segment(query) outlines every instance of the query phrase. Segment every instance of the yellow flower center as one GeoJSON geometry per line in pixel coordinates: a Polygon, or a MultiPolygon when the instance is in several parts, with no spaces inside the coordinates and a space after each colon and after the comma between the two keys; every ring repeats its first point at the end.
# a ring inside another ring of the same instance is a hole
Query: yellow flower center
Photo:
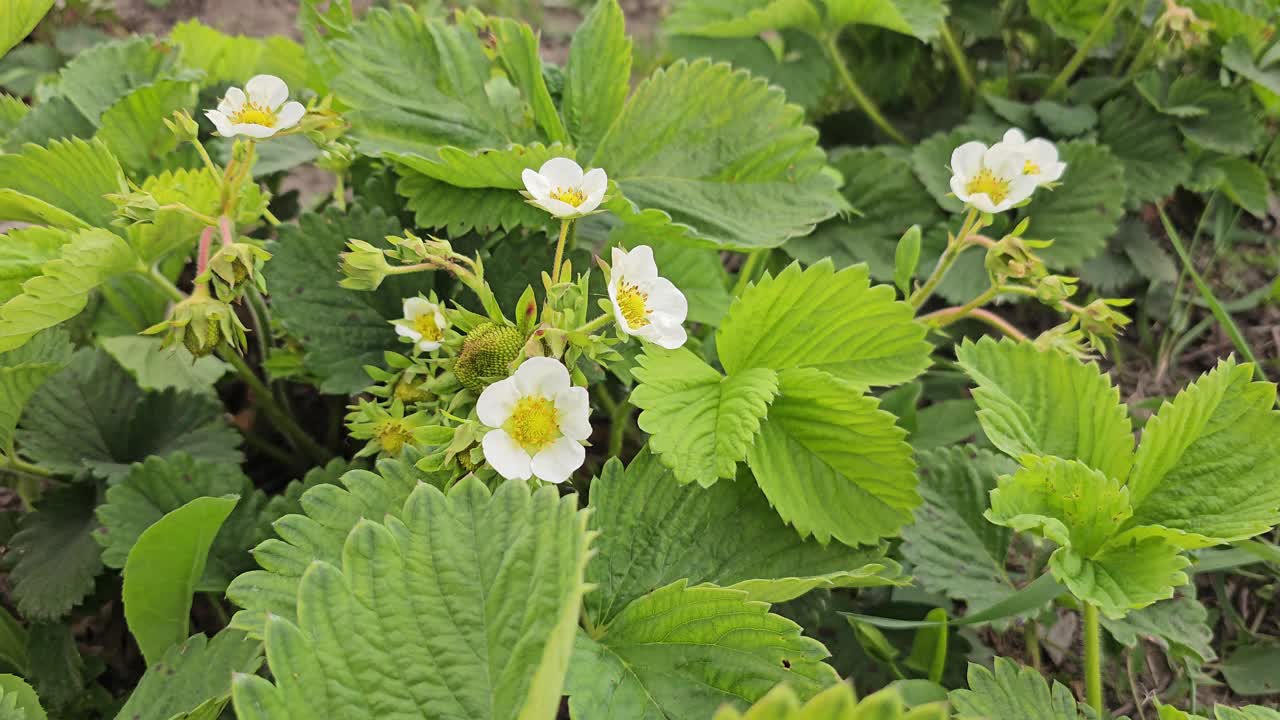
{"type": "Polygon", "coordinates": [[[1008,197],[1010,190],[1010,181],[998,177],[987,168],[983,168],[975,177],[970,180],[966,186],[966,190],[970,195],[984,193],[996,204],[1003,202],[1008,197]]]}
{"type": "Polygon", "coordinates": [[[509,418],[502,428],[531,455],[545,448],[561,436],[558,420],[558,412],[552,400],[540,395],[524,396],[518,401],[509,418]]]}
{"type": "Polygon", "coordinates": [[[247,101],[239,110],[230,116],[231,122],[239,124],[254,124],[269,127],[274,127],[277,119],[275,113],[271,110],[254,104],[247,101]]]}
{"type": "Polygon", "coordinates": [[[412,431],[399,420],[388,420],[381,423],[374,429],[374,433],[386,453],[393,455],[398,454],[406,443],[413,439],[412,431]]]}
{"type": "Polygon", "coordinates": [[[1023,175],[1039,175],[1041,172],[1041,167],[1031,160],[1028,160],[1024,162],[1023,175]]]}
{"type": "Polygon", "coordinates": [[[422,340],[433,342],[438,341],[442,338],[442,331],[439,327],[436,321],[436,316],[434,312],[429,312],[418,316],[413,321],[413,329],[422,335],[422,340]]]}
{"type": "Polygon", "coordinates": [[[564,202],[576,208],[583,204],[586,198],[586,194],[578,188],[557,188],[549,194],[551,198],[564,202]]]}
{"type": "Polygon", "coordinates": [[[616,294],[618,307],[628,325],[632,329],[639,329],[650,324],[648,317],[649,311],[647,305],[648,294],[639,290],[637,286],[624,281],[619,284],[616,294]]]}

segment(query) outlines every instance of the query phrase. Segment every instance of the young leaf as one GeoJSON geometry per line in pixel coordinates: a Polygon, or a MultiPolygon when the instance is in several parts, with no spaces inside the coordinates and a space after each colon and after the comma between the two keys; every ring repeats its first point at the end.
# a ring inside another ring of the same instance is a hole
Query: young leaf
{"type": "Polygon", "coordinates": [[[1276,390],[1273,384],[1253,381],[1253,366],[1226,360],[1163,405],[1144,430],[1128,485],[1134,506],[1134,516],[1129,525],[1161,525],[1180,533],[1174,540],[1187,549],[1243,539],[1265,532],[1280,522],[1280,486],[1275,481],[1275,468],[1280,462],[1280,445],[1259,439],[1280,437],[1280,413],[1274,410],[1276,390]]]}
{"type": "Polygon", "coordinates": [[[548,220],[546,212],[525,202],[519,194],[506,189],[488,188],[477,189],[457,187],[415,171],[403,164],[396,169],[401,178],[396,185],[396,193],[405,199],[405,207],[414,213],[416,224],[422,227],[446,229],[451,236],[459,236],[472,231],[488,233],[498,230],[509,232],[522,227],[539,227],[548,220]]]}
{"type": "Polygon", "coordinates": [[[815,368],[854,385],[896,385],[918,376],[929,364],[930,345],[924,340],[926,329],[914,320],[911,306],[897,300],[890,286],[872,286],[866,266],[858,265],[836,272],[830,261],[823,261],[802,271],[796,262],[775,277],[767,274],[735,301],[717,333],[717,348],[724,367],[732,375],[750,368],[768,368],[780,371],[793,368],[815,368]]]}
{"type": "Polygon", "coordinates": [[[54,0],[13,0],[0,19],[0,57],[4,56],[9,50],[25,38],[36,26],[53,5],[54,0]]]}
{"type": "Polygon", "coordinates": [[[919,225],[912,225],[899,240],[895,250],[894,282],[904,298],[910,295],[912,290],[912,284],[920,258],[921,232],[919,225]]]}
{"type": "Polygon", "coordinates": [[[224,704],[230,700],[232,673],[254,673],[262,663],[262,644],[238,631],[227,629],[208,639],[202,634],[194,635],[181,644],[170,647],[159,661],[150,665],[135,689],[117,715],[117,720],[170,720],[179,713],[191,713],[199,706],[211,700],[224,704]]]}
{"type": "Polygon", "coordinates": [[[203,573],[210,547],[220,528],[237,503],[237,495],[198,498],[167,514],[142,533],[130,551],[124,569],[123,596],[124,613],[130,630],[149,666],[157,663],[171,646],[182,643],[188,636],[188,622],[194,589],[203,573]]]}
{"type": "Polygon", "coordinates": [[[561,498],[552,486],[531,493],[523,481],[504,482],[492,495],[475,477],[467,477],[446,495],[429,485],[419,485],[406,501],[401,521],[389,518],[385,526],[362,519],[346,540],[341,569],[327,562],[312,563],[298,588],[298,624],[273,615],[266,624],[266,649],[275,684],[256,676],[239,675],[232,684],[236,715],[244,720],[293,717],[393,718],[441,717],[492,718],[543,718],[555,715],[578,619],[589,540],[586,514],[576,511],[576,497],[561,498]],[[354,635],[343,628],[361,628],[354,635]]]}
{"type": "Polygon", "coordinates": [[[825,544],[833,537],[847,545],[870,544],[897,533],[911,518],[911,511],[920,503],[910,446],[904,440],[906,433],[896,423],[893,415],[879,409],[877,400],[858,393],[858,389],[829,374],[813,369],[792,369],[779,372],[779,395],[774,401],[753,446],[748,450],[748,463],[760,487],[783,520],[793,525],[803,538],[812,535],[825,544]]]}
{"type": "Polygon", "coordinates": [[[629,90],[632,65],[632,43],[625,31],[625,17],[616,0],[600,0],[586,17],[573,36],[565,77],[562,108],[568,130],[584,156],[591,156],[612,122],[622,111],[629,90]]]}
{"type": "Polygon", "coordinates": [[[651,435],[650,446],[681,483],[695,482],[707,488],[720,479],[733,479],[738,462],[746,458],[747,451],[777,390],[777,373],[766,368],[753,368],[725,377],[687,349],[664,350],[650,346],[638,359],[639,365],[632,373],[640,383],[632,392],[631,402],[643,410],[638,419],[639,426],[651,435]]]}
{"type": "Polygon", "coordinates": [[[46,720],[47,716],[34,689],[24,680],[16,675],[4,674],[0,676],[0,717],[4,720],[46,720]]]}
{"type": "MultiPolygon", "coordinates": [[[[186,213],[172,209],[157,212],[154,222],[134,225],[128,229],[127,236],[130,243],[144,263],[153,263],[179,251],[184,254],[194,251],[203,223],[186,213]]],[[[181,169],[148,177],[140,185],[143,191],[151,194],[160,205],[181,204],[208,215],[220,215],[220,178],[205,167],[197,170],[181,169]]],[[[252,179],[246,179],[240,192],[238,223],[248,224],[257,220],[269,200],[266,195],[252,179]]]]}
{"type": "Polygon", "coordinates": [[[41,332],[25,345],[15,350],[0,353],[0,448],[9,448],[22,412],[29,399],[48,378],[58,372],[70,361],[73,348],[68,334],[59,328],[41,332]]]}
{"type": "Polygon", "coordinates": [[[774,603],[790,600],[816,588],[863,587],[897,583],[898,565],[883,556],[883,548],[854,549],[842,545],[824,546],[812,541],[803,541],[778,518],[759,489],[747,481],[721,482],[708,489],[680,484],[649,450],[642,450],[624,470],[620,461],[611,459],[591,488],[591,528],[600,531],[586,579],[598,589],[584,597],[585,612],[594,626],[605,627],[630,603],[645,594],[682,578],[695,585],[706,583],[748,592],[748,599],[774,603]]]}
{"type": "Polygon", "coordinates": [[[1119,481],[1076,461],[1052,457],[1025,456],[1023,460],[1024,466],[1012,475],[999,478],[998,488],[991,493],[991,507],[985,515],[993,523],[1022,531],[1032,531],[1042,535],[1060,546],[1073,548],[1080,555],[1091,558],[1115,534],[1132,514],[1128,489],[1119,481]]]}
{"type": "Polygon", "coordinates": [[[76,110],[97,127],[103,113],[117,101],[133,90],[161,79],[171,77],[177,57],[172,49],[150,37],[135,36],[99,43],[78,54],[61,70],[55,93],[67,99],[76,110]]]}
{"type": "Polygon", "coordinates": [[[1018,718],[1022,720],[1079,720],[1080,714],[1075,700],[1068,688],[1054,681],[1051,689],[1040,673],[1028,667],[1018,667],[1013,660],[997,657],[994,666],[994,672],[976,664],[969,664],[967,689],[952,690],[949,697],[954,709],[963,717],[1018,718]]]}
{"type": "Polygon", "coordinates": [[[9,575],[12,595],[22,616],[34,620],[55,620],[63,616],[93,590],[95,578],[102,569],[99,547],[92,537],[97,525],[93,512],[95,489],[87,483],[63,488],[43,495],[39,510],[23,517],[19,530],[10,541],[9,548],[17,561],[9,575]]]}
{"type": "Polygon", "coordinates": [[[496,58],[512,83],[528,101],[531,107],[533,118],[550,142],[563,143],[569,140],[557,109],[551,98],[543,72],[543,65],[539,51],[539,39],[528,24],[507,18],[489,17],[487,28],[493,39],[493,47],[496,58]]]}
{"type": "MultiPolygon", "coordinates": [[[[271,74],[282,78],[290,87],[299,89],[308,84],[307,59],[304,49],[298,43],[283,36],[255,37],[224,34],[193,19],[175,25],[169,35],[168,41],[181,50],[181,66],[203,70],[205,85],[240,83],[257,74],[271,74]]],[[[320,95],[324,88],[312,86],[320,95]]]]}
{"type": "Polygon", "coordinates": [[[972,393],[979,406],[978,417],[986,434],[998,448],[1015,459],[1025,455],[1049,455],[1080,461],[1112,478],[1119,480],[1127,478],[1133,457],[1132,430],[1126,407],[1120,402],[1119,392],[1093,362],[1087,365],[1061,352],[1037,349],[1033,344],[983,338],[977,342],[965,341],[956,347],[957,362],[979,385],[972,393]]]}
{"type": "Polygon", "coordinates": [[[1169,532],[1162,528],[1145,526],[1125,531],[1111,539],[1092,557],[1086,558],[1070,547],[1059,548],[1051,555],[1049,564],[1054,576],[1067,586],[1076,597],[1096,605],[1107,618],[1119,619],[1129,612],[1172,597],[1176,588],[1185,585],[1189,579],[1183,571],[1190,562],[1168,538],[1169,532]]]}
{"type": "Polygon", "coordinates": [[[747,593],[711,586],[689,587],[682,579],[629,603],[596,638],[579,632],[566,686],[571,715],[578,720],[630,720],[634,718],[706,718],[725,702],[741,707],[762,697],[773,686],[784,681],[806,699],[839,680],[834,670],[822,661],[829,654],[819,642],[803,636],[797,624],[768,612],[769,604],[747,600],[747,593]]]}

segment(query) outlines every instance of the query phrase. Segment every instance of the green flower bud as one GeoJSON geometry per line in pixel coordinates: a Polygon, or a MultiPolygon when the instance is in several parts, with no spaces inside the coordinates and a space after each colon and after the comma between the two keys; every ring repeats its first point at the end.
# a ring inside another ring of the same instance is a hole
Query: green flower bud
{"type": "Polygon", "coordinates": [[[1051,275],[1039,280],[1035,287],[1037,298],[1043,303],[1052,307],[1057,307],[1075,293],[1076,289],[1077,278],[1055,275],[1051,275]]]}
{"type": "Polygon", "coordinates": [[[116,205],[114,224],[123,227],[127,227],[135,224],[153,222],[160,206],[155,197],[149,193],[141,190],[135,190],[127,193],[115,194],[109,194],[104,197],[116,205]]]}
{"type": "Polygon", "coordinates": [[[454,375],[463,386],[478,393],[494,381],[510,375],[510,365],[519,355],[525,343],[525,337],[514,327],[487,322],[479,325],[469,332],[453,368],[454,375]]]}
{"type": "Polygon", "coordinates": [[[263,263],[272,257],[270,253],[252,244],[241,242],[223,246],[210,258],[205,272],[195,279],[199,283],[212,282],[217,296],[224,301],[230,302],[235,298],[236,290],[247,281],[252,280],[262,292],[266,291],[265,280],[261,272],[263,263]]]}
{"type": "Polygon", "coordinates": [[[168,332],[161,346],[166,348],[180,342],[197,358],[210,355],[225,341],[238,351],[246,345],[246,329],[228,303],[211,297],[206,284],[198,284],[190,297],[172,307],[168,319],[142,331],[149,335],[168,332]]]}
{"type": "Polygon", "coordinates": [[[199,131],[199,127],[190,114],[185,111],[174,111],[172,120],[166,118],[162,121],[174,135],[180,143],[187,142],[193,142],[197,139],[199,131]]]}
{"type": "Polygon", "coordinates": [[[338,284],[348,289],[373,291],[377,289],[388,274],[393,272],[384,252],[380,249],[364,241],[352,239],[348,243],[349,251],[340,255],[342,272],[347,276],[338,284]]]}

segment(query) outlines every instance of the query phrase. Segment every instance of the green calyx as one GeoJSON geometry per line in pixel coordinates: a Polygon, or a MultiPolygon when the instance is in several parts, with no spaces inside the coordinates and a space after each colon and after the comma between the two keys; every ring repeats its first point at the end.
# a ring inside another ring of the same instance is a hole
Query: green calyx
{"type": "Polygon", "coordinates": [[[478,393],[493,381],[506,377],[510,374],[510,365],[519,355],[526,339],[515,327],[486,322],[476,327],[468,333],[453,369],[454,375],[463,386],[478,393]]]}
{"type": "Polygon", "coordinates": [[[210,296],[207,285],[198,283],[191,296],[174,306],[166,320],[142,331],[149,335],[168,332],[161,346],[166,348],[180,342],[197,358],[211,355],[225,339],[235,349],[242,349],[246,343],[246,329],[228,303],[210,296]]]}
{"type": "Polygon", "coordinates": [[[211,282],[219,299],[230,302],[235,298],[237,289],[247,281],[253,281],[262,292],[266,292],[265,281],[261,272],[263,263],[271,257],[270,253],[252,244],[240,242],[224,245],[210,258],[207,268],[203,274],[196,278],[197,282],[211,282]]]}

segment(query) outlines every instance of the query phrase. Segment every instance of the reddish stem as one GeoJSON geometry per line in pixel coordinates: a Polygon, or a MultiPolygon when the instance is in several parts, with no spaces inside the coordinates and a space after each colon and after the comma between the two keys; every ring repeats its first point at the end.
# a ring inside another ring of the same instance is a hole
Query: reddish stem
{"type": "Polygon", "coordinates": [[[221,238],[224,246],[233,244],[233,232],[231,219],[225,215],[219,216],[219,224],[221,231],[221,238]]]}
{"type": "Polygon", "coordinates": [[[210,227],[205,227],[202,231],[199,242],[197,260],[197,276],[202,275],[205,271],[208,264],[211,246],[213,232],[214,228],[210,227]]]}

